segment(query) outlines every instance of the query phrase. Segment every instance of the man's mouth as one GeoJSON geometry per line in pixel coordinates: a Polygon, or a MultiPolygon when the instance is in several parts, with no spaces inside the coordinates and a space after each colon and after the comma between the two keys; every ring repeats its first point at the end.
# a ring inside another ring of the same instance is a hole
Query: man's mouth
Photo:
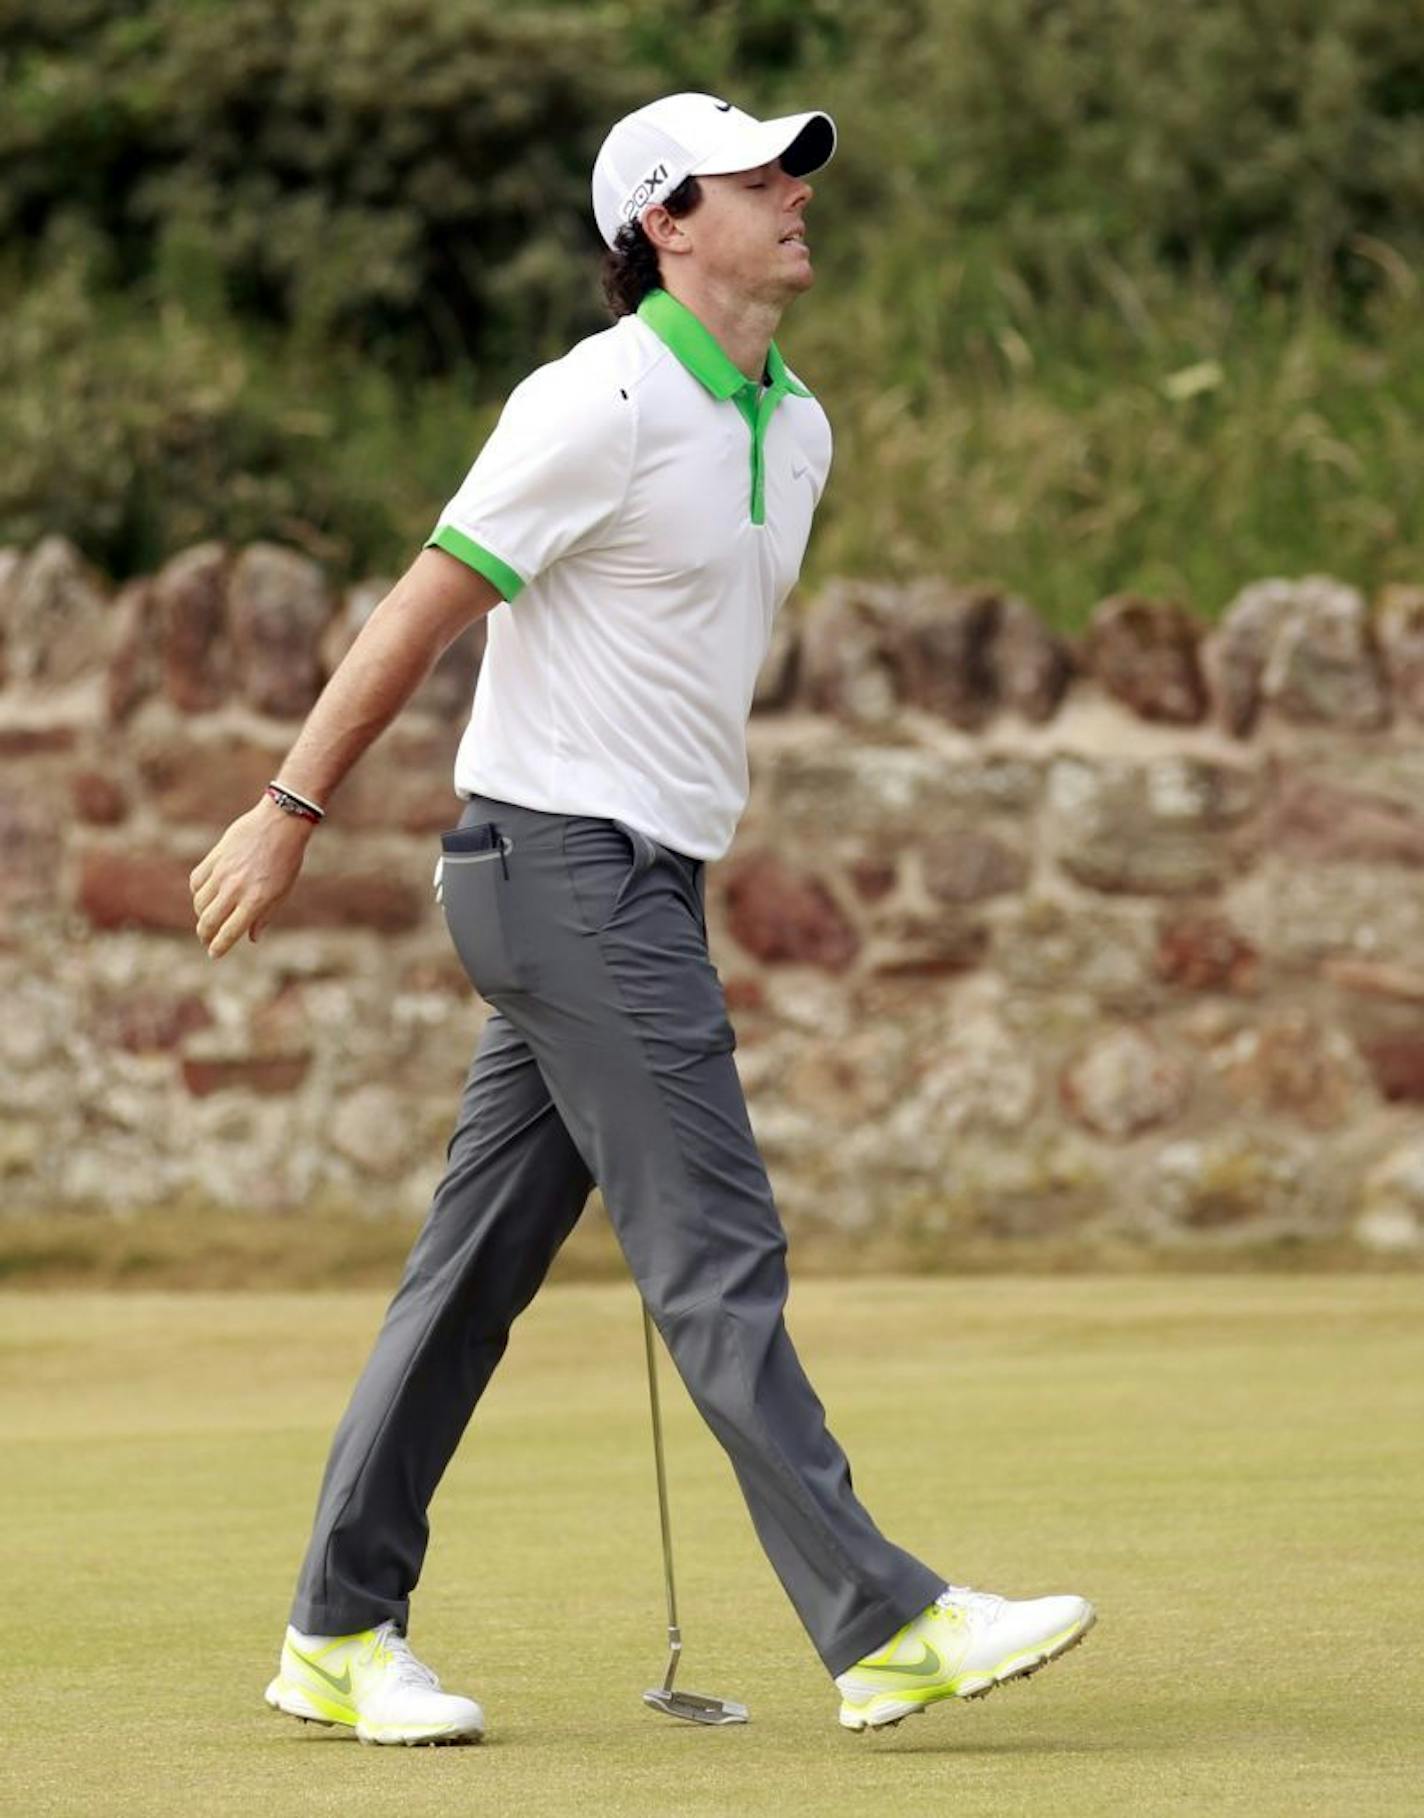
{"type": "Polygon", "coordinates": [[[804,228],[797,227],[781,237],[781,244],[796,243],[805,246],[806,240],[804,228]]]}

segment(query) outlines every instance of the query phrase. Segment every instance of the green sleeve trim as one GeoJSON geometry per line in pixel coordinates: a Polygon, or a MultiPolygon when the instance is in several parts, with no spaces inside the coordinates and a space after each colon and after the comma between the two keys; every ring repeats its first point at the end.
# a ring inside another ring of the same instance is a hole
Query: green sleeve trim
{"type": "Polygon", "coordinates": [[[526,583],[516,571],[487,549],[450,525],[441,525],[427,542],[425,547],[438,547],[484,575],[500,592],[506,601],[512,602],[526,583]]]}

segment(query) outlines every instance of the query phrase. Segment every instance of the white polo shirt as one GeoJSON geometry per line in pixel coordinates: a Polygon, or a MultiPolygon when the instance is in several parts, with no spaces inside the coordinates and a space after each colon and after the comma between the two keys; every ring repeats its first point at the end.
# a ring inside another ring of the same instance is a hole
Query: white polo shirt
{"type": "Polygon", "coordinates": [[[797,578],[815,509],[829,472],[833,444],[827,416],[770,345],[764,385],[746,379],[701,321],[667,291],[654,290],[637,311],[530,374],[511,393],[495,429],[428,540],[488,576],[505,598],[488,616],[488,646],[453,772],[458,795],[486,795],[542,810],[619,818],[688,857],[715,859],[728,848],[748,793],[746,723],[775,615],[797,578]]]}

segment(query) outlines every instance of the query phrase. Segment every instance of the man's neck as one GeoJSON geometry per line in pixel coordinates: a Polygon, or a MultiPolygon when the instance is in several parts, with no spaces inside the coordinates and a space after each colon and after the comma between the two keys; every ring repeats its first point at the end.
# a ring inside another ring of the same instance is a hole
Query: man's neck
{"type": "Polygon", "coordinates": [[[662,286],[702,322],[744,376],[759,383],[764,378],[768,350],[782,314],[782,306],[752,299],[705,281],[692,282],[678,274],[662,286]]]}

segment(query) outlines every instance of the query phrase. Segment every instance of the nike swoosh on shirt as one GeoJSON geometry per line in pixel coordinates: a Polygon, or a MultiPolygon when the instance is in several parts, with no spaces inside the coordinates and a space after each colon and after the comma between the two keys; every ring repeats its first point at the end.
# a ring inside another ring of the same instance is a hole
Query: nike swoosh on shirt
{"type": "Polygon", "coordinates": [[[799,464],[793,462],[792,467],[792,477],[797,480],[807,474],[809,470],[809,462],[803,462],[799,464]]]}
{"type": "Polygon", "coordinates": [[[291,1650],[296,1659],[329,1683],[336,1691],[344,1695],[349,1695],[351,1690],[351,1680],[349,1662],[339,1678],[329,1672],[313,1660],[303,1654],[293,1646],[291,1650]]]}

